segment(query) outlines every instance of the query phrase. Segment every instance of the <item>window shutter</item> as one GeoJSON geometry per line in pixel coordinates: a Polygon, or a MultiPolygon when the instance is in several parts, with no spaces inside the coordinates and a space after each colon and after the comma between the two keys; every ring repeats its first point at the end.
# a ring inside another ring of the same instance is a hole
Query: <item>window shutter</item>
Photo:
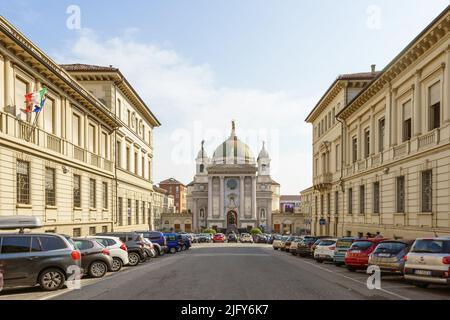
{"type": "Polygon", "coordinates": [[[440,102],[441,98],[441,85],[439,81],[438,83],[437,83],[429,88],[429,96],[430,106],[434,105],[440,102]]]}

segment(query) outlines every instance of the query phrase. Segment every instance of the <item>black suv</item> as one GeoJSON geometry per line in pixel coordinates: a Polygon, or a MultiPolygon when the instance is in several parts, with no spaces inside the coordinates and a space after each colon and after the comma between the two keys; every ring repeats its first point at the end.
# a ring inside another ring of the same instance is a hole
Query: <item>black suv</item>
{"type": "Polygon", "coordinates": [[[0,264],[3,275],[4,288],[23,287],[29,287],[39,284],[42,290],[49,291],[54,291],[59,289],[64,285],[66,280],[73,272],[71,271],[73,266],[80,268],[81,254],[75,248],[72,242],[61,235],[53,234],[24,234],[20,233],[4,234],[0,234],[0,264]]]}

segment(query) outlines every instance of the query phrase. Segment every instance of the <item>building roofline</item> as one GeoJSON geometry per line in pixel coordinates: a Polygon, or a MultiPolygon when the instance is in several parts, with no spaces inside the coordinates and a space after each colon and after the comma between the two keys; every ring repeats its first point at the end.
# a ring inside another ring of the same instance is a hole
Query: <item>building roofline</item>
{"type": "Polygon", "coordinates": [[[82,64],[61,64],[62,68],[75,75],[85,73],[110,73],[118,75],[119,81],[115,84],[118,85],[122,81],[125,85],[125,89],[127,89],[135,96],[137,100],[144,108],[148,112],[150,117],[153,121],[152,126],[157,127],[161,126],[160,122],[153,113],[148,106],[123,74],[119,68],[100,66],[96,65],[82,64]]]}
{"type": "MultiPolygon", "coordinates": [[[[342,115],[347,112],[350,107],[356,103],[373,88],[375,84],[379,82],[381,78],[385,77],[390,70],[400,61],[402,57],[406,54],[417,44],[418,44],[419,40],[429,33],[433,27],[447,15],[450,13],[450,4],[429,24],[398,54],[394,58],[376,77],[338,113],[335,117],[341,118],[342,115]]],[[[385,83],[381,84],[380,82],[379,86],[371,96],[371,97],[390,81],[385,80],[385,83]]],[[[447,24],[450,20],[450,16],[447,16],[447,24]]],[[[422,53],[424,53],[429,49],[427,49],[422,53]]]]}

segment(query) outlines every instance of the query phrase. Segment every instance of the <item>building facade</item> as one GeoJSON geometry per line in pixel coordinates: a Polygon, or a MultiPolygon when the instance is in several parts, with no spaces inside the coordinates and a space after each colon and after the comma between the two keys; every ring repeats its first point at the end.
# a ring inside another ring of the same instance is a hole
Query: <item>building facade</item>
{"type": "Polygon", "coordinates": [[[187,190],[186,186],[182,183],[173,178],[171,178],[160,182],[159,187],[166,190],[174,197],[175,205],[175,212],[178,213],[187,213],[187,201],[186,203],[187,190]]]}
{"type": "Polygon", "coordinates": [[[82,65],[61,66],[56,63],[7,21],[0,16],[0,216],[21,215],[32,215],[40,217],[46,226],[40,231],[61,233],[78,236],[115,230],[148,229],[152,227],[151,213],[152,193],[152,130],[160,124],[117,69],[82,65]],[[46,100],[40,113],[25,113],[25,95],[37,91],[46,87],[46,100]],[[125,119],[128,111],[135,114],[137,129],[125,119]],[[132,152],[125,156],[125,143],[132,152]],[[116,148],[121,141],[123,148],[116,148]]]}
{"type": "Polygon", "coordinates": [[[153,210],[152,215],[153,223],[154,225],[152,229],[155,230],[162,230],[165,228],[163,219],[163,215],[168,214],[170,215],[175,213],[174,197],[166,190],[154,185],[153,188],[153,201],[152,206],[153,210]]]}
{"type": "Polygon", "coordinates": [[[296,196],[288,195],[280,196],[280,207],[278,211],[273,212],[273,227],[272,232],[279,234],[294,234],[301,235],[308,234],[309,230],[305,222],[305,216],[301,209],[300,195],[296,196]]]}
{"type": "Polygon", "coordinates": [[[386,237],[409,238],[450,234],[450,160],[450,9],[446,9],[380,73],[374,73],[374,78],[347,101],[338,100],[333,93],[337,91],[344,96],[348,85],[339,90],[334,85],[325,95],[307,119],[314,127],[314,172],[313,233],[323,235],[356,236],[379,232],[386,237]],[[337,109],[329,124],[329,110],[340,103],[342,107],[337,109]]]}
{"type": "Polygon", "coordinates": [[[122,231],[140,230],[154,227],[154,220],[152,215],[153,171],[153,129],[161,125],[147,106],[120,71],[119,69],[111,67],[105,67],[81,64],[62,65],[79,83],[107,106],[114,114],[121,127],[114,134],[114,139],[111,149],[114,154],[115,164],[116,213],[115,218],[115,230],[122,231]]]}
{"type": "Polygon", "coordinates": [[[205,228],[213,228],[224,232],[231,229],[248,230],[255,227],[260,227],[267,231],[272,230],[272,212],[279,210],[279,203],[280,185],[273,180],[270,175],[270,157],[264,145],[256,161],[253,156],[250,147],[237,138],[235,126],[233,121],[232,132],[229,138],[217,148],[212,157],[209,158],[203,146],[199,152],[196,161],[196,174],[193,182],[188,185],[187,201],[188,205],[188,212],[192,213],[194,231],[201,230],[205,228]]]}

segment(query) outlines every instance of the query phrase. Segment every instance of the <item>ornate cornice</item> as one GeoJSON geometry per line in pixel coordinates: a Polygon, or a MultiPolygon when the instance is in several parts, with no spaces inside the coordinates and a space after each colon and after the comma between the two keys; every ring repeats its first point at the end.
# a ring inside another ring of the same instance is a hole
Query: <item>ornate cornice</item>
{"type": "MultiPolygon", "coordinates": [[[[383,70],[379,76],[375,79],[347,106],[337,115],[340,119],[346,119],[366,103],[386,86],[416,63],[422,57],[426,54],[440,41],[450,33],[450,7],[449,7],[434,21],[415,39],[383,70]]],[[[449,45],[444,51],[449,50],[449,45]]]]}

